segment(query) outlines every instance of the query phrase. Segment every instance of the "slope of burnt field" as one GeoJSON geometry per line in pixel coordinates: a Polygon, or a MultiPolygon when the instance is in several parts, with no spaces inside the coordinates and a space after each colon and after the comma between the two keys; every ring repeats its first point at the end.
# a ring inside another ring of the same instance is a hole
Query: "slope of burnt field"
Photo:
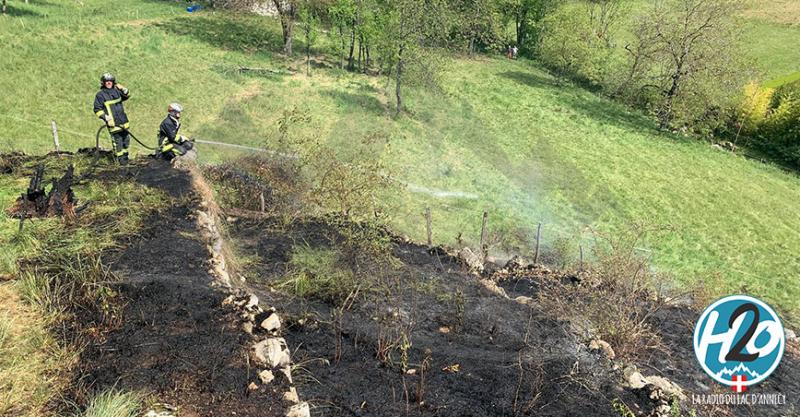
{"type": "Polygon", "coordinates": [[[362,264],[381,260],[357,260],[374,274],[384,274],[385,281],[374,275],[363,284],[383,288],[375,293],[366,289],[342,306],[334,303],[291,296],[274,288],[285,288],[280,281],[291,269],[292,250],[298,246],[335,247],[341,241],[336,227],[322,219],[296,222],[286,227],[263,221],[237,220],[231,232],[240,252],[258,258],[258,278],[247,281],[259,296],[286,313],[288,343],[297,347],[296,358],[302,365],[299,390],[317,416],[386,416],[409,415],[442,416],[501,416],[524,415],[561,416],[616,416],[611,404],[616,398],[630,404],[639,401],[634,393],[619,388],[620,372],[598,354],[589,352],[569,331],[566,323],[546,318],[538,309],[492,293],[456,259],[438,251],[398,240],[390,242],[394,257],[400,264],[388,269],[362,264]],[[395,349],[387,361],[383,349],[395,349]]]}
{"type": "Polygon", "coordinates": [[[248,360],[249,341],[238,327],[234,310],[221,304],[227,293],[212,286],[213,278],[208,271],[209,252],[201,238],[193,215],[200,202],[190,183],[189,175],[162,161],[140,160],[128,168],[101,172],[88,180],[102,182],[135,181],[167,195],[171,204],[168,210],[150,213],[148,222],[138,238],[122,243],[123,249],[109,258],[112,270],[121,280],[115,287],[125,302],[119,325],[91,341],[82,354],[75,384],[76,401],[81,403],[80,393],[100,392],[111,387],[126,391],[145,393],[151,400],[176,406],[178,416],[281,416],[286,413],[278,394],[269,390],[250,391],[247,386],[255,377],[248,360]]]}

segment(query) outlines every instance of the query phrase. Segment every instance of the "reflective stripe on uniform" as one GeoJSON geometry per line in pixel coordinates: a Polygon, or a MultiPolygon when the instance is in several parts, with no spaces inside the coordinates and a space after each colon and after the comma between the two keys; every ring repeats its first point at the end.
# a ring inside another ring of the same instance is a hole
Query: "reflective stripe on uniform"
{"type": "Polygon", "coordinates": [[[111,124],[115,124],[113,115],[111,111],[111,105],[116,104],[121,102],[122,100],[121,98],[117,98],[117,99],[105,101],[104,105],[106,109],[106,113],[109,117],[111,121],[111,124]]]}
{"type": "Polygon", "coordinates": [[[127,122],[121,126],[114,126],[109,128],[109,130],[111,133],[115,133],[124,130],[128,130],[129,128],[129,122],[127,122]]]}
{"type": "Polygon", "coordinates": [[[118,156],[123,156],[129,153],[127,149],[122,149],[124,150],[115,153],[115,156],[120,157],[118,156]]]}

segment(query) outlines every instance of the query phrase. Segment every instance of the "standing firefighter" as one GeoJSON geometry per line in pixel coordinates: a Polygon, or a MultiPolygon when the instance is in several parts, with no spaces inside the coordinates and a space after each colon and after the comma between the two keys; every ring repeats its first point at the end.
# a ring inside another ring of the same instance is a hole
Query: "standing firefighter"
{"type": "Polygon", "coordinates": [[[162,122],[159,129],[158,137],[160,153],[163,158],[167,160],[171,160],[177,156],[185,155],[193,146],[192,142],[178,133],[181,126],[180,120],[182,111],[182,106],[177,103],[171,103],[168,107],[168,115],[162,122]]]}
{"type": "Polygon", "coordinates": [[[122,102],[128,100],[129,96],[129,90],[121,85],[117,84],[114,76],[109,73],[104,73],[100,79],[100,90],[96,95],[94,102],[94,111],[97,116],[106,123],[112,139],[115,155],[118,162],[123,165],[128,163],[128,150],[130,142],[129,134],[128,130],[129,126],[129,121],[125,112],[122,102]]]}

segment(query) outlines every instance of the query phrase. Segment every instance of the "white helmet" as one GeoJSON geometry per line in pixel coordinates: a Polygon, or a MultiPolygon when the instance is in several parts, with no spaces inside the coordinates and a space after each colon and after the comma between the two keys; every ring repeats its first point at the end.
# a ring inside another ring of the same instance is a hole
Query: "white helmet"
{"type": "Polygon", "coordinates": [[[173,116],[178,116],[176,115],[182,113],[183,109],[181,105],[178,103],[170,103],[168,107],[168,113],[173,116]]]}

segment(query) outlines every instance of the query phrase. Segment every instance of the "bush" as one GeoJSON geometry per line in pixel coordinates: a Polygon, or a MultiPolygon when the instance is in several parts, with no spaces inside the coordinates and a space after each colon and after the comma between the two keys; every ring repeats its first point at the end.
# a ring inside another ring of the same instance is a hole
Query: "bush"
{"type": "Polygon", "coordinates": [[[768,116],[759,127],[755,135],[758,139],[757,145],[777,159],[786,164],[800,168],[800,80],[785,85],[776,90],[772,97],[768,116]]]}
{"type": "Polygon", "coordinates": [[[757,132],[758,128],[765,123],[770,112],[773,97],[775,89],[761,87],[756,81],[752,81],[745,86],[744,97],[739,107],[741,117],[740,121],[741,125],[741,132],[748,135],[757,132]]]}
{"type": "Polygon", "coordinates": [[[588,14],[579,9],[577,5],[569,5],[560,8],[542,21],[543,30],[539,53],[543,63],[561,75],[587,81],[593,84],[600,84],[606,77],[611,68],[610,62],[612,50],[607,43],[597,36],[593,28],[588,14]]]}

